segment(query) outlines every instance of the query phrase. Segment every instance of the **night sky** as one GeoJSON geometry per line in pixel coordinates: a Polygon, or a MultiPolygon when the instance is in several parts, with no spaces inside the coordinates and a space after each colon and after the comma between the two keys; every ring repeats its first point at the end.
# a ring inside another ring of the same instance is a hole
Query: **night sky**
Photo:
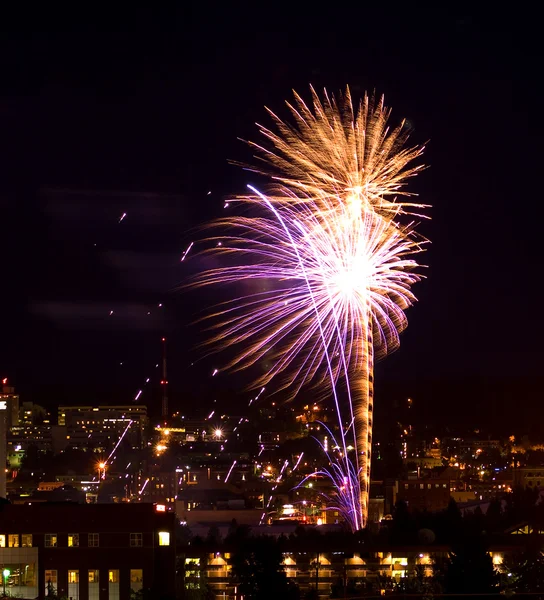
{"type": "Polygon", "coordinates": [[[542,419],[542,321],[540,317],[542,217],[539,180],[542,130],[541,69],[529,16],[435,8],[374,13],[367,8],[339,13],[280,12],[279,6],[249,10],[202,2],[199,9],[157,16],[141,14],[113,16],[108,32],[80,23],[69,32],[35,33],[25,29],[0,34],[1,302],[0,375],[9,377],[25,399],[52,406],[59,402],[130,402],[147,377],[153,378],[140,399],[152,405],[158,400],[156,363],[161,359],[161,335],[167,335],[172,406],[185,410],[207,410],[218,396],[236,408],[248,400],[244,377],[209,377],[222,357],[205,358],[197,346],[205,336],[193,323],[199,310],[217,300],[212,293],[188,294],[175,289],[200,267],[197,255],[180,264],[180,257],[190,242],[203,236],[194,229],[207,220],[222,215],[225,196],[241,191],[254,176],[228,164],[228,160],[250,160],[248,149],[237,138],[257,138],[256,121],[268,123],[264,104],[285,115],[283,104],[294,87],[307,98],[308,84],[335,91],[349,83],[355,96],[376,89],[393,109],[393,121],[406,117],[414,129],[413,142],[429,143],[424,162],[430,167],[411,183],[423,202],[433,204],[432,219],[422,230],[433,241],[425,258],[427,279],[415,288],[420,303],[408,312],[409,328],[401,337],[401,349],[377,367],[377,390],[381,419],[391,414],[397,401],[412,395],[425,422],[528,428],[542,419]]]}

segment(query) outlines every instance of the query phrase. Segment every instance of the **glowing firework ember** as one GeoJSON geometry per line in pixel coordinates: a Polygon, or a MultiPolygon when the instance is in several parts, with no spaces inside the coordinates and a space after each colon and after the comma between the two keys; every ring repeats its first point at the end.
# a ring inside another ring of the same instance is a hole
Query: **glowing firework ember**
{"type": "Polygon", "coordinates": [[[404,311],[416,300],[409,287],[419,279],[413,254],[422,250],[423,240],[416,236],[413,222],[401,223],[402,215],[413,214],[425,206],[399,200],[409,196],[403,188],[406,179],[416,173],[410,162],[421,154],[421,148],[404,148],[407,136],[403,125],[391,132],[387,127],[389,112],[382,103],[375,104],[366,98],[354,111],[349,91],[337,102],[326,95],[323,104],[313,92],[313,110],[296,97],[293,127],[274,116],[279,134],[260,128],[274,148],[251,144],[268,165],[274,184],[267,196],[250,186],[250,194],[234,199],[255,211],[255,216],[234,216],[217,221],[213,226],[218,232],[210,252],[222,254],[230,264],[202,272],[196,284],[236,283],[252,291],[219,307],[215,313],[218,346],[235,346],[239,353],[227,368],[242,369],[260,362],[268,366],[255,385],[265,386],[273,379],[278,389],[289,389],[294,396],[305,383],[312,382],[333,396],[340,429],[341,459],[334,463],[331,474],[345,514],[353,529],[364,527],[367,519],[372,435],[374,355],[383,356],[399,345],[399,334],[407,325],[404,311]],[[347,390],[347,404],[342,401],[338,389],[343,381],[347,390]],[[354,451],[348,456],[346,440],[353,440],[354,451]]]}

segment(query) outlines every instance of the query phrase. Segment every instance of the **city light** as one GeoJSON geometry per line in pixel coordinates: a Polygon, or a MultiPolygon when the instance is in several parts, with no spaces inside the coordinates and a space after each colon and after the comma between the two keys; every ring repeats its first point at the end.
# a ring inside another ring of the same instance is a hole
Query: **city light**
{"type": "Polygon", "coordinates": [[[3,593],[5,597],[6,595],[6,581],[9,577],[11,573],[10,569],[5,568],[2,572],[3,578],[3,593]]]}
{"type": "Polygon", "coordinates": [[[260,126],[268,147],[249,142],[268,167],[254,169],[272,177],[274,183],[266,195],[250,185],[248,194],[235,199],[245,207],[245,216],[223,218],[211,225],[211,243],[222,240],[221,248],[216,245],[208,252],[223,254],[225,265],[201,273],[194,285],[267,282],[256,294],[244,295],[222,305],[213,313],[220,331],[211,341],[219,349],[233,345],[239,353],[226,367],[237,370],[266,362],[268,368],[255,382],[256,387],[273,383],[295,396],[305,383],[314,383],[328,398],[332,393],[337,420],[342,430],[342,473],[350,479],[351,508],[349,521],[353,529],[363,528],[367,522],[372,441],[373,387],[374,359],[395,350],[399,344],[399,333],[408,325],[404,312],[416,300],[410,288],[420,277],[413,271],[419,264],[410,256],[423,250],[424,240],[416,235],[413,219],[426,206],[406,201],[405,181],[421,168],[410,164],[424,149],[406,146],[408,132],[403,123],[395,129],[388,129],[389,111],[380,99],[377,103],[367,97],[354,109],[349,89],[339,101],[325,93],[324,103],[312,89],[312,107],[295,94],[294,127],[272,114],[279,134],[260,126]],[[349,407],[343,410],[336,392],[341,380],[347,384],[349,407]],[[352,459],[347,456],[348,439],[355,449],[352,459]],[[226,264],[232,256],[236,256],[236,264],[226,264]]]}
{"type": "Polygon", "coordinates": [[[103,481],[106,477],[106,473],[107,463],[104,461],[100,461],[97,466],[98,468],[98,479],[103,481]]]}

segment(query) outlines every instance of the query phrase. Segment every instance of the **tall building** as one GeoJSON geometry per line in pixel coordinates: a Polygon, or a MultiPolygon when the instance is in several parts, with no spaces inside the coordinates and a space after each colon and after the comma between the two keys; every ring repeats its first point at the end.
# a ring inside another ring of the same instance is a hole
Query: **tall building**
{"type": "Polygon", "coordinates": [[[6,498],[6,478],[7,456],[7,436],[10,428],[17,425],[19,421],[19,396],[15,393],[15,389],[8,385],[8,380],[6,378],[2,380],[2,392],[0,395],[0,498],[6,498]]]}
{"type": "Polygon", "coordinates": [[[147,428],[148,424],[147,407],[142,405],[117,405],[113,406],[59,406],[58,411],[58,426],[64,434],[66,439],[66,446],[81,448],[93,447],[95,449],[101,448],[106,449],[116,444],[120,437],[126,430],[125,437],[128,443],[134,448],[142,448],[147,440],[147,428]]]}
{"type": "Polygon", "coordinates": [[[8,429],[19,424],[19,395],[15,393],[15,388],[8,385],[8,381],[5,377],[2,381],[2,393],[0,393],[0,402],[5,403],[6,416],[8,429]]]}

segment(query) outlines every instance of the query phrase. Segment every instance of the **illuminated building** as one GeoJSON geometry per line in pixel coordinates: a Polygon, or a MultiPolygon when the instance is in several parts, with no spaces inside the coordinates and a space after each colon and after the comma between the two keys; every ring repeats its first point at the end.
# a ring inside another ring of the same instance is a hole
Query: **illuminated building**
{"type": "Polygon", "coordinates": [[[44,424],[42,425],[35,425],[21,424],[11,428],[8,434],[8,446],[15,450],[19,449],[23,451],[27,450],[29,446],[34,446],[40,451],[45,452],[53,449],[52,432],[51,425],[44,424]]]}
{"type": "Polygon", "coordinates": [[[410,510],[429,511],[438,511],[447,508],[450,501],[450,480],[436,479],[414,479],[397,482],[397,499],[406,502],[410,510]]]}
{"type": "Polygon", "coordinates": [[[0,498],[6,498],[6,474],[5,467],[7,459],[7,438],[10,428],[17,425],[19,421],[19,396],[15,393],[15,389],[8,385],[8,381],[5,377],[2,381],[2,392],[0,395],[0,498]]]}
{"type": "MultiPolygon", "coordinates": [[[[45,409],[38,405],[31,402],[25,402],[19,407],[18,423],[12,425],[7,433],[8,455],[8,461],[12,469],[18,469],[25,453],[31,445],[40,452],[46,452],[57,449],[54,444],[52,427],[50,421],[50,415],[45,409]]],[[[64,449],[63,445],[60,449],[64,449]]]]}
{"type": "Polygon", "coordinates": [[[65,445],[77,448],[107,449],[116,443],[128,424],[133,421],[125,437],[132,448],[142,448],[146,441],[146,431],[148,422],[146,405],[132,405],[98,406],[59,406],[58,411],[58,421],[59,433],[65,435],[65,445]]]}
{"type": "Polygon", "coordinates": [[[30,506],[6,505],[0,513],[0,564],[2,569],[10,572],[8,582],[10,595],[26,598],[65,597],[81,600],[129,600],[131,593],[147,588],[153,598],[175,597],[175,518],[173,513],[160,511],[153,504],[104,505],[38,504],[30,506]]]}
{"type": "Polygon", "coordinates": [[[539,488],[544,487],[544,465],[539,467],[518,467],[513,470],[514,476],[514,480],[513,482],[515,487],[521,487],[525,489],[526,487],[533,488],[539,488]]]}
{"type": "MultiPolygon", "coordinates": [[[[409,547],[391,547],[386,544],[365,545],[365,551],[361,552],[354,544],[319,547],[319,543],[313,542],[313,546],[302,549],[295,547],[290,548],[288,542],[283,548],[283,566],[287,577],[299,587],[302,596],[317,586],[320,598],[330,597],[331,585],[342,581],[363,584],[355,597],[362,598],[368,595],[362,593],[370,582],[375,586],[377,597],[391,591],[390,582],[400,583],[402,579],[412,575],[417,570],[424,578],[433,576],[433,564],[436,558],[445,560],[451,548],[444,545],[427,546],[423,544],[409,547]]],[[[237,583],[232,576],[232,553],[218,547],[216,552],[188,547],[185,556],[184,583],[186,588],[198,587],[205,573],[207,583],[213,588],[217,598],[227,597],[236,597],[235,587],[237,583]]],[[[505,561],[520,549],[512,538],[517,536],[511,536],[506,544],[493,546],[489,552],[495,568],[500,572],[504,572],[505,561]]],[[[285,535],[287,530],[282,529],[281,533],[285,535]]]]}
{"type": "Polygon", "coordinates": [[[147,484],[141,493],[135,492],[139,501],[149,503],[156,503],[165,505],[174,503],[179,487],[178,483],[179,479],[175,471],[164,471],[164,472],[152,470],[149,474],[147,484]]]}
{"type": "Polygon", "coordinates": [[[5,377],[2,381],[2,393],[0,393],[0,402],[5,402],[6,406],[6,420],[8,429],[19,424],[19,395],[15,393],[15,388],[8,385],[8,381],[5,377]]]}

